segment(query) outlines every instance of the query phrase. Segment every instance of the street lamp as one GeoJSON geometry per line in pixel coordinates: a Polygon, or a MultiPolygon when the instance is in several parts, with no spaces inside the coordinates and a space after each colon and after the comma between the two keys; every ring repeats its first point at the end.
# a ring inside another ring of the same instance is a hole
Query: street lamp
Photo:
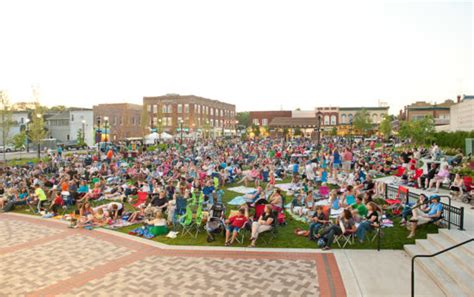
{"type": "Polygon", "coordinates": [[[97,118],[97,124],[98,128],[96,134],[96,140],[97,148],[98,160],[100,163],[100,157],[101,159],[100,152],[100,146],[102,135],[100,127],[101,123],[101,119],[99,115],[97,118]]]}
{"type": "Polygon", "coordinates": [[[84,120],[82,120],[82,141],[81,145],[83,145],[85,142],[85,127],[86,121],[84,120]]]}
{"type": "Polygon", "coordinates": [[[181,119],[179,122],[180,126],[181,142],[182,145],[183,143],[183,122],[185,122],[181,119]]]}
{"type": "Polygon", "coordinates": [[[318,151],[320,150],[321,146],[321,127],[322,115],[321,111],[318,111],[316,115],[317,117],[317,126],[316,131],[317,135],[317,147],[318,151]]]}
{"type": "Polygon", "coordinates": [[[108,129],[109,119],[106,115],[104,118],[104,125],[105,135],[104,142],[106,142],[107,144],[108,140],[108,129]]]}
{"type": "Polygon", "coordinates": [[[153,125],[154,123],[153,114],[150,120],[150,133],[153,133],[153,125]]]}
{"type": "Polygon", "coordinates": [[[157,126],[158,130],[157,128],[158,136],[158,140],[160,140],[161,128],[162,119],[160,117],[158,120],[158,128],[157,126]]]}
{"type": "Polygon", "coordinates": [[[353,119],[351,118],[349,122],[350,126],[349,130],[350,142],[352,145],[352,131],[353,123],[353,119]]]}
{"type": "Polygon", "coordinates": [[[29,153],[29,125],[28,125],[30,121],[31,120],[27,118],[25,121],[25,125],[26,141],[26,152],[29,153]]]}
{"type": "MultiPolygon", "coordinates": [[[[39,140],[37,144],[37,156],[39,160],[41,156],[40,155],[41,145],[41,141],[39,140]]],[[[37,116],[37,117],[39,121],[42,117],[42,115],[40,114],[35,115],[37,116]]],[[[42,126],[41,128],[43,128],[42,126]]]]}
{"type": "Polygon", "coordinates": [[[209,125],[210,121],[209,123],[209,119],[206,119],[206,133],[207,131],[206,135],[207,133],[207,138],[210,138],[209,125]]]}

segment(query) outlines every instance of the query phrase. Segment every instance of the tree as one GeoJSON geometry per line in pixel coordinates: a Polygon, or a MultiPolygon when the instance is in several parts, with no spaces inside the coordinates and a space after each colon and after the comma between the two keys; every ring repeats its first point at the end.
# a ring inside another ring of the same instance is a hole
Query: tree
{"type": "Polygon", "coordinates": [[[401,123],[399,131],[399,136],[402,138],[409,139],[416,144],[423,144],[432,141],[434,138],[434,134],[435,130],[433,118],[429,116],[427,116],[422,119],[410,121],[406,121],[401,123]]]}
{"type": "Polygon", "coordinates": [[[331,131],[331,136],[337,136],[337,127],[333,127],[331,131]]]}
{"type": "Polygon", "coordinates": [[[363,135],[367,135],[367,133],[371,130],[372,126],[372,122],[370,116],[370,115],[367,110],[363,109],[362,109],[355,114],[353,121],[353,125],[356,130],[360,131],[363,135]]]}
{"type": "Polygon", "coordinates": [[[388,139],[390,136],[392,132],[392,117],[388,115],[385,115],[384,118],[380,124],[379,131],[384,135],[385,139],[388,139]]]}
{"type": "Polygon", "coordinates": [[[32,114],[32,119],[29,128],[29,137],[32,143],[36,145],[37,145],[38,149],[38,158],[40,158],[40,148],[41,140],[45,138],[46,134],[46,131],[44,127],[44,120],[41,111],[41,107],[38,102],[36,105],[35,109],[32,114]]]}
{"type": "Polygon", "coordinates": [[[84,132],[81,127],[80,129],[78,129],[76,137],[77,141],[77,143],[81,146],[85,145],[85,136],[84,132]]]}
{"type": "MultiPolygon", "coordinates": [[[[4,91],[0,91],[0,114],[2,134],[1,133],[3,147],[4,146],[7,144],[8,137],[12,124],[13,126],[12,116],[12,112],[8,96],[6,92],[4,91]]],[[[3,156],[4,166],[6,163],[6,151],[5,147],[4,147],[3,152],[3,156]]]]}
{"type": "Polygon", "coordinates": [[[244,126],[246,128],[250,126],[251,124],[250,120],[250,116],[249,112],[238,112],[236,116],[236,120],[238,121],[238,125],[240,126],[244,126]]]}
{"type": "Polygon", "coordinates": [[[49,107],[49,111],[54,112],[58,112],[58,113],[66,111],[67,108],[63,105],[56,105],[58,106],[54,106],[50,108],[49,107]]]}
{"type": "Polygon", "coordinates": [[[16,150],[21,149],[24,145],[26,141],[26,132],[24,131],[19,132],[21,133],[16,134],[10,139],[9,143],[14,146],[14,147],[16,150]]]}

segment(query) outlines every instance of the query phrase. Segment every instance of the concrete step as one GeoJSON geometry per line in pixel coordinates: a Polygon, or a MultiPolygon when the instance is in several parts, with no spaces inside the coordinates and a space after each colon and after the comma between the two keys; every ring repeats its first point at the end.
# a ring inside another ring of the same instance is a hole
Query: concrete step
{"type": "MultiPolygon", "coordinates": [[[[466,231],[455,230],[439,229],[439,233],[438,234],[443,237],[447,240],[452,243],[450,246],[466,241],[470,239],[474,238],[471,234],[466,231]]],[[[470,256],[474,257],[474,245],[473,243],[469,243],[462,246],[458,248],[464,251],[470,255],[470,256]]]]}
{"type": "MultiPolygon", "coordinates": [[[[454,296],[458,297],[465,296],[467,297],[472,295],[466,294],[456,282],[433,261],[429,258],[417,258],[415,261],[415,267],[421,267],[433,280],[447,296],[454,296]]],[[[429,253],[422,248],[416,245],[405,245],[404,248],[407,253],[412,257],[416,255],[421,255],[429,253]]],[[[416,285],[416,274],[415,276],[415,287],[416,285]]]]}
{"type": "MultiPolygon", "coordinates": [[[[464,255],[466,258],[464,263],[456,261],[453,259],[452,255],[448,255],[449,252],[447,252],[431,258],[431,261],[434,263],[454,280],[466,294],[470,294],[474,293],[474,283],[471,281],[474,279],[474,275],[467,266],[472,264],[470,263],[474,263],[473,258],[465,254],[464,255]]],[[[416,246],[426,251],[426,254],[433,254],[442,250],[439,247],[435,246],[431,240],[416,240],[416,246]]],[[[462,257],[463,253],[458,254],[462,257]]]]}
{"type": "MultiPolygon", "coordinates": [[[[464,246],[459,247],[454,249],[445,253],[445,254],[450,256],[458,265],[462,265],[468,271],[465,271],[469,273],[474,274],[474,267],[473,267],[467,263],[473,263],[474,258],[464,246]]],[[[430,241],[433,246],[437,247],[438,251],[451,247],[455,244],[444,236],[437,234],[429,234],[426,240],[430,241]]]]}

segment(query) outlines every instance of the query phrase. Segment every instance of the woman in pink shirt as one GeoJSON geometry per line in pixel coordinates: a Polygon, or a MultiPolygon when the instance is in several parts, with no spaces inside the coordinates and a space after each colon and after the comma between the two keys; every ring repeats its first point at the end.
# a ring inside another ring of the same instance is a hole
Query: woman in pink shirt
{"type": "Polygon", "coordinates": [[[439,192],[439,187],[442,182],[446,179],[449,178],[450,174],[449,170],[447,165],[444,165],[431,181],[430,180],[428,191],[431,191],[433,184],[436,183],[436,187],[435,191],[436,193],[439,192]]]}

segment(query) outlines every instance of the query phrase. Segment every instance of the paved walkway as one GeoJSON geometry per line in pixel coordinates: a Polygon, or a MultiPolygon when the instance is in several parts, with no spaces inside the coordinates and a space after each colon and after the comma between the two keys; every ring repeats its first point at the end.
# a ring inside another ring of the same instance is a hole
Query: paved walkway
{"type": "Polygon", "coordinates": [[[225,249],[197,249],[166,247],[155,243],[105,230],[95,231],[68,229],[65,224],[55,221],[13,214],[0,214],[0,296],[124,296],[128,295],[139,296],[329,296],[346,296],[340,273],[334,255],[330,253],[272,250],[272,251],[225,249]]]}

